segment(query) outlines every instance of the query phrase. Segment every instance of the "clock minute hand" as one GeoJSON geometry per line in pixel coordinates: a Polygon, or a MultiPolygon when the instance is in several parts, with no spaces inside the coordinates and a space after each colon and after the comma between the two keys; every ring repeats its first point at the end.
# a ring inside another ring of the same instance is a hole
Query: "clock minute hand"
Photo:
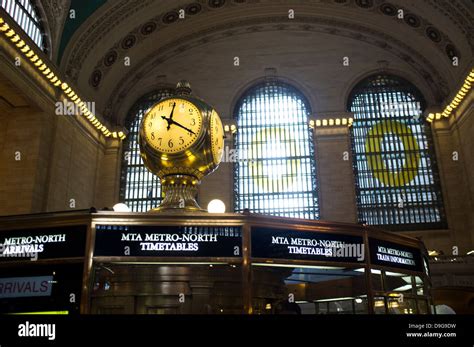
{"type": "Polygon", "coordinates": [[[176,104],[176,102],[174,102],[172,108],[169,118],[164,117],[166,116],[161,116],[161,118],[166,120],[167,122],[167,130],[170,130],[170,127],[172,123],[172,119],[174,111],[176,104]]]}
{"type": "Polygon", "coordinates": [[[173,116],[173,115],[176,104],[176,102],[174,102],[172,108],[169,118],[171,121],[173,116]]]}
{"type": "Polygon", "coordinates": [[[174,120],[170,119],[170,124],[174,124],[191,133],[195,135],[196,135],[192,130],[184,126],[179,123],[175,122],[174,120]]]}

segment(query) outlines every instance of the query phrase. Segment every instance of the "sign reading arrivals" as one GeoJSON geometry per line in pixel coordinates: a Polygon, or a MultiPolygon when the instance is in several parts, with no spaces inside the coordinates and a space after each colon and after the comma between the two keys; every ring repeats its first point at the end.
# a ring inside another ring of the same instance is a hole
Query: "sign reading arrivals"
{"type": "Polygon", "coordinates": [[[370,238],[369,241],[370,256],[372,264],[387,266],[404,269],[415,271],[423,271],[421,253],[419,249],[386,241],[370,238]]]}
{"type": "Polygon", "coordinates": [[[97,225],[96,229],[95,256],[144,256],[167,257],[241,257],[241,248],[242,240],[240,227],[191,226],[137,226],[97,225]]]}
{"type": "Polygon", "coordinates": [[[252,252],[252,257],[261,258],[273,258],[293,260],[310,260],[325,261],[348,262],[365,262],[363,238],[359,236],[333,234],[305,231],[258,227],[254,227],[251,232],[252,252]]]}
{"type": "Polygon", "coordinates": [[[53,276],[37,276],[35,277],[26,277],[4,278],[0,278],[0,298],[34,297],[37,296],[50,296],[51,294],[53,280],[53,276]]]}
{"type": "Polygon", "coordinates": [[[3,231],[0,234],[0,261],[19,260],[31,260],[61,258],[80,257],[84,255],[86,231],[86,226],[70,226],[66,227],[41,228],[3,231]]]}

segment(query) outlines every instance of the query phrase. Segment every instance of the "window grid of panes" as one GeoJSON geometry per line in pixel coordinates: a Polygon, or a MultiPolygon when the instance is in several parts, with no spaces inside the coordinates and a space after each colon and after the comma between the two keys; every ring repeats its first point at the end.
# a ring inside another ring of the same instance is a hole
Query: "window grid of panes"
{"type": "Polygon", "coordinates": [[[47,51],[46,40],[44,40],[44,31],[40,23],[40,19],[37,14],[37,12],[31,0],[1,0],[1,6],[19,25],[30,38],[34,41],[36,45],[44,51],[47,51]]]}
{"type": "Polygon", "coordinates": [[[130,131],[124,143],[121,176],[120,200],[124,203],[134,212],[145,212],[153,208],[158,206],[162,199],[159,178],[147,170],[140,155],[139,142],[138,144],[139,128],[142,120],[148,109],[161,99],[174,94],[172,89],[161,89],[145,96],[134,105],[129,113],[126,122],[126,127],[130,131]]]}
{"type": "Polygon", "coordinates": [[[308,125],[310,110],[308,103],[302,94],[289,85],[276,81],[262,83],[252,88],[240,99],[235,112],[238,128],[235,140],[237,153],[237,160],[235,164],[234,177],[235,211],[240,212],[246,209],[255,213],[310,219],[319,219],[319,206],[317,190],[313,135],[308,125]]]}
{"type": "Polygon", "coordinates": [[[359,221],[372,225],[390,226],[391,229],[425,229],[445,227],[445,217],[430,127],[423,118],[422,113],[424,101],[418,90],[408,82],[398,77],[383,75],[376,75],[368,78],[355,87],[349,99],[349,110],[354,113],[354,120],[351,130],[351,139],[353,156],[359,221]]]}

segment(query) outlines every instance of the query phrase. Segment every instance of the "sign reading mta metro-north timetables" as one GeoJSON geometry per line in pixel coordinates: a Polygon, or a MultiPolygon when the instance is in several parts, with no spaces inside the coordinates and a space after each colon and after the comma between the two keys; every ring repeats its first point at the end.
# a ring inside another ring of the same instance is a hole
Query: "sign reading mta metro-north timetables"
{"type": "Polygon", "coordinates": [[[198,226],[143,226],[111,225],[96,225],[96,239],[94,256],[108,256],[165,257],[242,257],[241,250],[242,240],[240,227],[198,226]]]}

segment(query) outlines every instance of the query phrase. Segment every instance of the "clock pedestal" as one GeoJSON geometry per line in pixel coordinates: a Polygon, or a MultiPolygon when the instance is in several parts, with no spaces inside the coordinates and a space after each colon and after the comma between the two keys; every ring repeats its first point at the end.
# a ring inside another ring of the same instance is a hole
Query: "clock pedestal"
{"type": "Polygon", "coordinates": [[[195,199],[200,181],[194,176],[177,174],[175,175],[167,175],[161,179],[162,192],[164,193],[164,198],[159,207],[153,209],[149,212],[177,211],[182,212],[184,211],[207,212],[200,207],[195,199]]]}

